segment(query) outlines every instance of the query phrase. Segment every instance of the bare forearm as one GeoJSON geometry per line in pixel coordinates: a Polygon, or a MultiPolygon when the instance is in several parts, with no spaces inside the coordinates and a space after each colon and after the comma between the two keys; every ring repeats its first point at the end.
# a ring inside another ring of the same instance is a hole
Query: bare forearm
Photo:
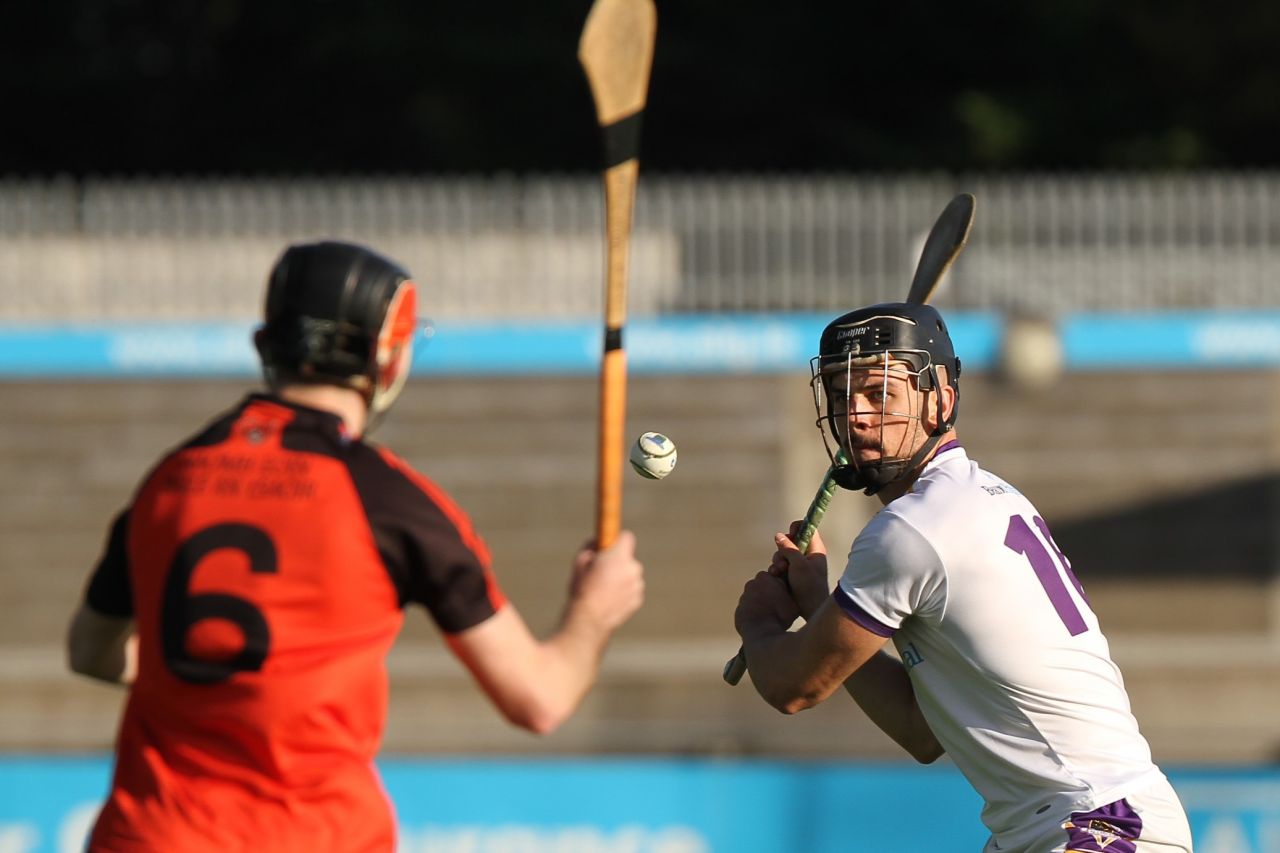
{"type": "Polygon", "coordinates": [[[449,637],[450,644],[506,719],[513,724],[539,734],[546,734],[556,729],[572,715],[594,682],[609,633],[570,607],[554,633],[542,641],[534,638],[514,606],[509,605],[485,622],[463,633],[449,637]]]}
{"type": "Polygon", "coordinates": [[[921,763],[930,763],[945,753],[925,720],[917,702],[909,676],[899,660],[882,651],[871,658],[844,683],[845,689],[872,722],[921,763]]]}
{"type": "Polygon", "coordinates": [[[451,646],[502,713],[511,723],[537,733],[548,733],[569,719],[596,681],[604,651],[613,633],[634,613],[643,600],[643,566],[634,558],[634,535],[622,530],[612,547],[599,552],[584,547],[575,558],[569,596],[558,628],[544,640],[535,639],[514,606],[509,604],[484,622],[449,638],[451,646]]]}
{"type": "Polygon", "coordinates": [[[540,644],[542,687],[544,691],[545,731],[556,728],[571,716],[595,683],[606,647],[612,634],[611,630],[585,615],[575,612],[571,606],[565,613],[557,630],[540,644]]]}
{"type": "Polygon", "coordinates": [[[752,683],[763,699],[778,710],[789,715],[814,706],[827,698],[840,684],[839,678],[831,675],[826,667],[815,669],[816,662],[811,659],[798,632],[771,629],[750,631],[743,634],[743,646],[752,683]]]}
{"type": "MultiPolygon", "coordinates": [[[[811,707],[823,701],[840,688],[841,684],[884,644],[884,639],[865,630],[849,619],[828,598],[798,630],[790,631],[784,623],[795,620],[785,609],[744,606],[741,602],[735,615],[753,684],[764,699],[780,711],[791,713],[811,707]]],[[[776,596],[778,580],[762,571],[744,590],[744,601],[761,593],[776,596]]]]}

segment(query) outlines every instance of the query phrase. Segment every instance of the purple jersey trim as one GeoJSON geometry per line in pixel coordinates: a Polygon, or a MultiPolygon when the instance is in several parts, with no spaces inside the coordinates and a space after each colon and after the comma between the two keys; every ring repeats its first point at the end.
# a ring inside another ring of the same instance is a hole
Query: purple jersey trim
{"type": "Polygon", "coordinates": [[[1067,831],[1068,839],[1066,846],[1067,851],[1086,853],[1093,851],[1100,853],[1135,853],[1137,840],[1141,837],[1142,821],[1126,800],[1122,799],[1088,812],[1074,813],[1062,827],[1067,831]]]}
{"type": "Polygon", "coordinates": [[[933,455],[936,457],[947,451],[960,448],[961,446],[958,439],[953,439],[939,446],[933,455]]]}
{"type": "Polygon", "coordinates": [[[832,594],[833,599],[845,614],[851,619],[865,629],[879,636],[887,638],[893,636],[897,629],[882,623],[854,602],[848,594],[838,584],[832,594]]]}

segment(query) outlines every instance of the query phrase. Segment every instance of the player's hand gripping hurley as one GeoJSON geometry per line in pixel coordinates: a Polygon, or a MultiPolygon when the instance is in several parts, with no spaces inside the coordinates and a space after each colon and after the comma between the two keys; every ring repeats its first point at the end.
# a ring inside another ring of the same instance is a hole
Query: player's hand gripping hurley
{"type": "Polygon", "coordinates": [[[626,399],[626,364],[621,331],[625,322],[629,248],[639,164],[640,126],[647,95],[656,31],[656,11],[652,0],[595,0],[587,17],[579,42],[579,57],[590,86],[603,139],[606,252],[603,361],[601,365],[597,495],[597,547],[603,549],[612,544],[620,529],[626,399]]]}
{"type": "MultiPolygon", "coordinates": [[[[908,303],[924,304],[928,302],[939,283],[967,241],[975,210],[975,199],[973,195],[965,193],[956,196],[946,207],[937,219],[926,240],[906,299],[908,303]]],[[[827,472],[804,517],[803,524],[795,544],[802,554],[806,552],[811,539],[826,511],[837,487],[833,477],[834,465],[827,472]]],[[[731,685],[737,685],[747,670],[747,662],[742,647],[724,667],[723,679],[731,685]]],[[[836,464],[843,463],[843,450],[837,455],[836,464]]]]}

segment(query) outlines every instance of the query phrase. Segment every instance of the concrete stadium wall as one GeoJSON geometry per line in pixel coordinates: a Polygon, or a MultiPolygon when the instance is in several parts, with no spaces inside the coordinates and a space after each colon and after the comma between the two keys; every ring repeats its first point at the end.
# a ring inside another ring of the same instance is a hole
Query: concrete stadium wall
{"type": "MultiPolygon", "coordinates": [[[[1280,757],[1280,738],[1271,709],[1280,704],[1280,540],[1275,533],[1280,505],[1280,375],[1263,371],[1138,373],[1070,373],[1046,391],[1016,392],[981,374],[965,376],[960,433],[970,455],[1014,483],[1037,504],[1089,592],[1126,678],[1139,719],[1161,761],[1260,761],[1280,757]]],[[[680,445],[680,467],[662,483],[626,477],[625,525],[637,531],[648,572],[648,604],[612,643],[599,685],[574,720],[550,738],[535,738],[504,726],[445,650],[428,618],[414,611],[389,662],[394,686],[385,750],[395,753],[649,753],[898,758],[901,753],[841,697],[798,717],[782,717],[762,703],[747,684],[731,689],[720,681],[720,666],[738,648],[731,615],[741,586],[772,554],[772,533],[803,512],[826,465],[815,430],[806,376],[633,376],[627,431],[663,430],[680,445]]],[[[0,483],[0,750],[83,750],[109,747],[124,693],[67,675],[61,657],[62,635],[113,514],[155,457],[253,386],[243,381],[6,382],[0,436],[5,477],[0,483]]],[[[513,377],[415,380],[377,436],[450,491],[473,517],[492,549],[501,583],[537,632],[553,628],[567,582],[569,556],[592,529],[596,391],[593,377],[513,377]]],[[[834,553],[842,553],[878,503],[842,492],[822,528],[834,553]]]]}

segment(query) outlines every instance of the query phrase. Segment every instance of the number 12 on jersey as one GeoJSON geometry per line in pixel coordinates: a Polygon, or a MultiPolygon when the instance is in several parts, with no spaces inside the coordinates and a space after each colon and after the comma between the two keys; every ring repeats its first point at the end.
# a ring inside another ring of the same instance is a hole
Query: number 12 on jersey
{"type": "Polygon", "coordinates": [[[1042,518],[1035,516],[1033,522],[1043,536],[1043,543],[1021,515],[1011,515],[1004,542],[1005,546],[1026,557],[1055,610],[1072,637],[1087,631],[1088,626],[1072,598],[1063,579],[1063,573],[1069,578],[1081,597],[1087,601],[1083,589],[1062,552],[1058,548],[1042,518]],[[1044,545],[1045,541],[1053,551],[1052,556],[1044,545]]]}

